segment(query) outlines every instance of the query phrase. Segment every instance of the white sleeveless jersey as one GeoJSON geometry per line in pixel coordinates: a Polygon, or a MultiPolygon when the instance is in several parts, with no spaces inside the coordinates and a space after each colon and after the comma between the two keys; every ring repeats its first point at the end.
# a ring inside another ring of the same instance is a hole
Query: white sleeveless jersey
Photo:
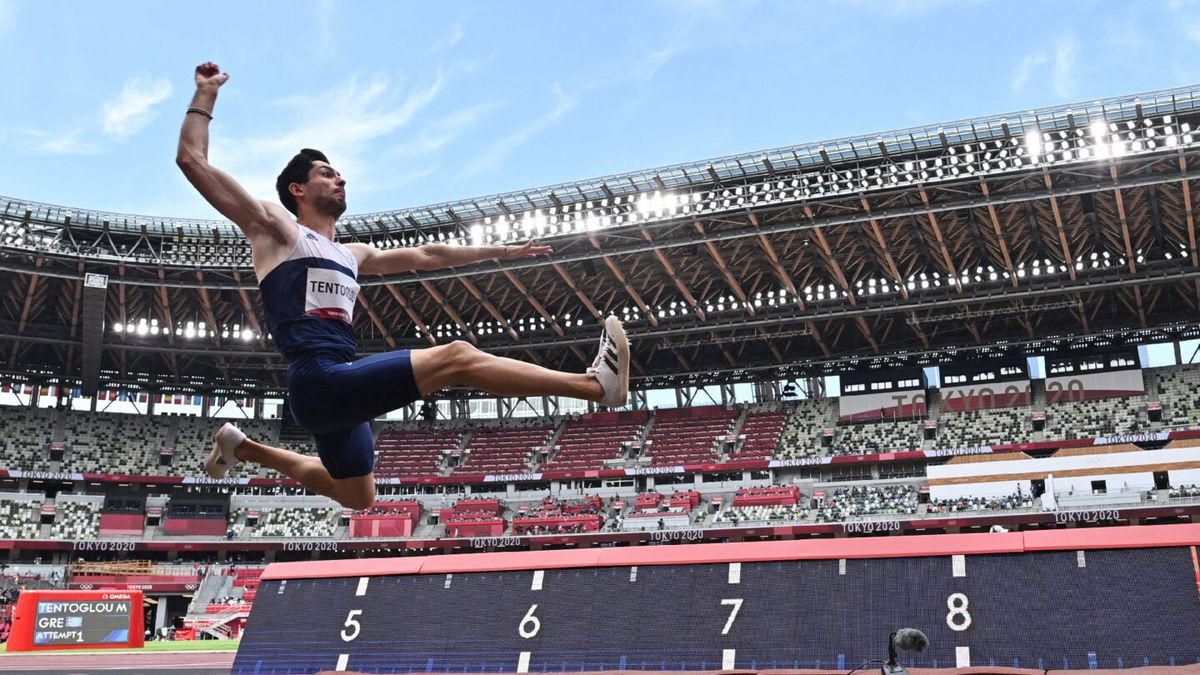
{"type": "Polygon", "coordinates": [[[358,348],[352,329],[354,304],[361,287],[357,283],[357,260],[346,247],[329,239],[298,223],[299,234],[296,246],[288,257],[260,280],[267,325],[279,350],[288,357],[308,351],[329,350],[353,354],[358,348]]]}

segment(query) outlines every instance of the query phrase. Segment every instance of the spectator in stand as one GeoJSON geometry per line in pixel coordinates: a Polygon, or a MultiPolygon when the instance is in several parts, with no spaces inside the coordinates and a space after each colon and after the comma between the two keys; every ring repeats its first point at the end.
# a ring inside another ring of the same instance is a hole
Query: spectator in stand
{"type": "Polygon", "coordinates": [[[1018,492],[1008,496],[988,498],[984,497],[960,498],[944,500],[931,500],[927,512],[931,513],[954,512],[973,510],[1008,510],[1020,508],[1029,508],[1033,506],[1032,500],[1018,492]]]}
{"type": "Polygon", "coordinates": [[[1169,492],[1169,498],[1183,498],[1200,496],[1200,487],[1193,484],[1183,485],[1178,488],[1171,488],[1169,492]]]}

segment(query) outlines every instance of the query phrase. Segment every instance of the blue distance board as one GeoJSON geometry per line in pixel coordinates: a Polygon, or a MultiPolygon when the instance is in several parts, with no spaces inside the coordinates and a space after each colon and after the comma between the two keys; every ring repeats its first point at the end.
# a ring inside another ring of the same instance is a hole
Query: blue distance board
{"type": "Polygon", "coordinates": [[[795,668],[849,669],[869,659],[885,658],[888,633],[904,626],[924,630],[933,644],[923,654],[902,654],[902,662],[910,667],[1005,666],[1045,669],[1113,668],[1191,664],[1200,660],[1200,600],[1190,547],[862,559],[660,565],[263,581],[231,672],[235,675],[314,672],[335,669],[381,673],[440,672],[553,672],[614,670],[693,670],[795,668]]]}

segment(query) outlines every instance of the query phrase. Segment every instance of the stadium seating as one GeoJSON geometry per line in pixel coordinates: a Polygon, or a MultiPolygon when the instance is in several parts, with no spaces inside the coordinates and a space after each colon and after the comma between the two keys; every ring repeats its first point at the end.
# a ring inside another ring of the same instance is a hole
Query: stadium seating
{"type": "Polygon", "coordinates": [[[795,459],[823,455],[821,436],[824,429],[833,427],[833,407],[831,399],[805,399],[797,402],[781,429],[779,448],[776,457],[780,459],[795,459]]]}
{"type": "Polygon", "coordinates": [[[726,458],[730,460],[760,459],[774,457],[784,425],[789,416],[787,412],[780,410],[748,411],[739,432],[740,439],[737,449],[726,458]]]}
{"type": "Polygon", "coordinates": [[[65,501],[60,497],[57,505],[54,522],[52,526],[50,535],[52,539],[80,540],[85,539],[97,539],[99,532],[100,512],[102,503],[98,501],[65,501]]]}
{"type": "Polygon", "coordinates": [[[1067,401],[1046,405],[1045,437],[1051,439],[1064,439],[1087,438],[1105,435],[1134,433],[1149,427],[1145,413],[1146,399],[1143,395],[1127,398],[1099,399],[1080,401],[1067,401]]]}
{"type": "Polygon", "coordinates": [[[42,504],[42,498],[30,499],[6,497],[0,497],[0,539],[29,539],[38,538],[39,532],[40,508],[42,504]]]}
{"type": "Polygon", "coordinates": [[[323,538],[332,536],[336,528],[337,519],[341,511],[341,508],[293,507],[290,508],[264,509],[260,514],[257,527],[253,530],[252,537],[323,538]]]}
{"type": "Polygon", "coordinates": [[[552,497],[548,497],[513,518],[513,534],[563,534],[598,531],[604,522],[604,518],[599,514],[604,504],[599,497],[590,497],[578,502],[565,502],[552,497]]]}
{"type": "Polygon", "coordinates": [[[1032,408],[1025,406],[1020,407],[1000,408],[954,412],[943,409],[939,424],[939,429],[935,446],[939,448],[958,448],[1011,443],[1024,443],[1032,440],[1032,408]]]}
{"type": "Polygon", "coordinates": [[[952,513],[965,511],[986,510],[1009,510],[1027,508],[1032,508],[1034,504],[1032,499],[1028,493],[1019,495],[1015,493],[1004,497],[987,497],[965,498],[942,500],[932,500],[926,509],[926,513],[952,513]]]}
{"type": "Polygon", "coordinates": [[[799,488],[793,486],[771,485],[758,487],[741,488],[736,491],[733,502],[733,506],[776,505],[791,505],[799,502],[802,497],[799,488]]]}
{"type": "Polygon", "coordinates": [[[807,517],[807,509],[802,505],[789,505],[728,506],[713,517],[713,524],[730,524],[735,525],[747,523],[800,520],[807,517]]]}
{"type": "Polygon", "coordinates": [[[97,412],[68,411],[63,413],[66,417],[66,436],[69,440],[69,450],[63,463],[64,470],[88,473],[109,473],[135,475],[164,475],[168,471],[158,467],[160,448],[170,444],[167,439],[170,418],[141,415],[97,412]]]}
{"type": "Polygon", "coordinates": [[[376,474],[382,478],[410,476],[434,476],[440,473],[444,455],[459,448],[464,433],[456,429],[408,429],[391,426],[379,432],[376,442],[376,474]]]}
{"type": "Polygon", "coordinates": [[[445,527],[446,536],[496,536],[501,534],[508,528],[508,521],[491,511],[460,510],[456,507],[454,511],[444,518],[442,523],[445,527]]]}
{"type": "Polygon", "coordinates": [[[1187,365],[1175,367],[1156,369],[1159,401],[1163,407],[1163,420],[1171,425],[1193,428],[1200,428],[1200,365],[1187,365]]]}
{"type": "Polygon", "coordinates": [[[831,454],[838,455],[874,454],[884,452],[920,450],[923,438],[923,429],[921,421],[907,420],[895,421],[873,422],[844,425],[837,428],[837,434],[831,454]]]}
{"type": "Polygon", "coordinates": [[[535,448],[545,446],[553,432],[553,428],[542,423],[536,425],[520,426],[480,427],[475,429],[471,438],[464,450],[464,463],[454,469],[453,473],[491,474],[500,473],[523,473],[529,471],[529,463],[533,456],[535,448]]]}
{"type": "Polygon", "coordinates": [[[240,507],[235,509],[231,509],[228,517],[227,528],[233,530],[236,537],[241,537],[246,528],[245,520],[248,510],[246,507],[240,507]]]}
{"type": "Polygon", "coordinates": [[[3,468],[42,471],[50,469],[47,450],[53,434],[54,421],[49,411],[15,406],[0,406],[0,427],[4,428],[4,433],[0,434],[0,460],[5,464],[3,468]]]}
{"type": "Polygon", "coordinates": [[[883,486],[859,486],[837,489],[825,497],[818,509],[815,518],[816,522],[838,522],[864,516],[888,514],[901,515],[909,515],[916,514],[918,510],[918,496],[917,489],[910,485],[885,485],[883,486]]]}
{"type": "Polygon", "coordinates": [[[643,454],[651,458],[651,465],[672,465],[694,463],[708,463],[717,461],[716,448],[719,437],[728,435],[738,413],[718,406],[709,406],[700,408],[669,409],[658,412],[653,426],[647,438],[643,454]]]}
{"type": "Polygon", "coordinates": [[[606,413],[584,415],[581,419],[567,422],[555,445],[552,459],[541,464],[540,470],[546,471],[601,469],[605,460],[620,458],[624,444],[641,440],[640,435],[650,415],[645,410],[617,415],[606,413]]]}

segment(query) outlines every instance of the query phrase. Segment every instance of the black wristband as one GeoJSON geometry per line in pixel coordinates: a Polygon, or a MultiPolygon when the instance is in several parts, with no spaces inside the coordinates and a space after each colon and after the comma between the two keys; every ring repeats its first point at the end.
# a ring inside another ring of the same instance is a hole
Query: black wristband
{"type": "Polygon", "coordinates": [[[204,116],[210,120],[214,119],[212,113],[208,111],[198,107],[189,107],[186,112],[189,114],[198,114],[204,116]]]}

